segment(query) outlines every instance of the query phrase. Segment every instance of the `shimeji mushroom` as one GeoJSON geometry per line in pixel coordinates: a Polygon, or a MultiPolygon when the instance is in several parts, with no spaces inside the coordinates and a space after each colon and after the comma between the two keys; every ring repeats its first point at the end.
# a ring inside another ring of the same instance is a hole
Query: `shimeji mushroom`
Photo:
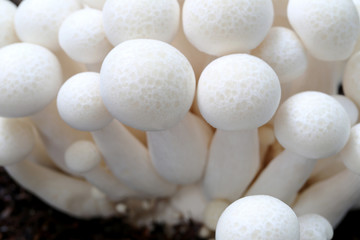
{"type": "Polygon", "coordinates": [[[178,0],[138,0],[134,1],[122,0],[107,0],[103,8],[103,21],[105,32],[110,42],[115,46],[124,41],[132,39],[146,38],[151,39],[155,39],[167,42],[171,42],[177,32],[179,24],[179,18],[180,12],[178,0]]]}
{"type": "Polygon", "coordinates": [[[306,214],[299,217],[298,218],[299,223],[300,227],[300,240],[331,240],[333,236],[333,229],[329,222],[323,217],[319,215],[315,214],[306,214]]]}
{"type": "Polygon", "coordinates": [[[208,125],[199,118],[188,112],[193,101],[195,90],[195,77],[191,66],[187,59],[176,49],[166,43],[157,40],[143,39],[125,41],[115,47],[107,56],[104,61],[100,72],[101,78],[100,90],[105,105],[111,114],[121,122],[137,129],[147,131],[148,145],[152,162],[158,173],[167,180],[175,184],[187,184],[194,183],[201,178],[205,167],[209,141],[212,133],[208,125]]]}
{"type": "Polygon", "coordinates": [[[120,123],[113,118],[105,107],[100,92],[100,77],[99,73],[85,72],[76,75],[66,81],[61,88],[58,94],[57,101],[57,106],[60,114],[64,121],[72,127],[84,131],[91,131],[94,139],[104,158],[110,169],[118,179],[120,179],[127,187],[151,196],[167,196],[172,194],[175,190],[175,186],[162,179],[156,172],[149,159],[149,154],[146,148],[120,123]]]}
{"type": "Polygon", "coordinates": [[[79,62],[89,64],[101,63],[107,54],[113,47],[107,39],[103,28],[102,17],[102,11],[89,8],[88,9],[84,9],[74,12],[65,19],[62,23],[59,30],[59,43],[61,47],[66,53],[69,56],[73,59],[79,62]]]}
{"type": "Polygon", "coordinates": [[[63,20],[74,11],[81,9],[81,5],[78,1],[70,0],[49,0],[45,1],[41,0],[25,0],[27,1],[22,1],[15,15],[15,29],[17,34],[21,41],[41,45],[53,51],[58,51],[60,48],[58,40],[58,31],[63,20]]]}
{"type": "Polygon", "coordinates": [[[0,0],[0,27],[1,31],[0,38],[0,48],[9,44],[19,41],[14,28],[14,16],[17,9],[15,4],[7,0],[0,0]]]}
{"type": "Polygon", "coordinates": [[[351,208],[354,204],[358,202],[360,198],[360,128],[360,123],[351,128],[350,138],[343,150],[339,154],[339,156],[343,161],[347,168],[339,173],[332,177],[316,183],[308,188],[300,194],[294,206],[294,211],[299,215],[314,213],[318,214],[326,218],[334,228],[351,208]]]}
{"type": "Polygon", "coordinates": [[[346,64],[345,70],[343,78],[343,87],[345,95],[349,98],[354,101],[358,108],[360,108],[360,80],[359,76],[360,70],[360,52],[358,52],[352,56],[346,64]]]}
{"type": "Polygon", "coordinates": [[[195,47],[201,51],[211,55],[221,56],[233,53],[246,52],[257,47],[265,37],[271,26],[273,21],[273,6],[271,0],[241,0],[225,1],[209,0],[205,1],[201,0],[185,0],[183,7],[183,25],[185,34],[188,39],[195,47]]]}
{"type": "Polygon", "coordinates": [[[76,179],[37,164],[25,159],[30,155],[35,144],[35,140],[32,126],[27,122],[21,119],[8,119],[0,118],[0,165],[5,167],[6,170],[12,178],[25,188],[55,208],[72,216],[84,218],[89,218],[97,216],[107,217],[115,214],[115,208],[106,198],[90,185],[82,180],[76,179]]]}
{"type": "Polygon", "coordinates": [[[207,196],[212,199],[226,199],[233,201],[239,198],[253,179],[260,167],[259,144],[257,128],[269,121],[277,109],[280,99],[280,84],[277,76],[273,69],[261,59],[247,54],[233,54],[216,59],[207,66],[202,73],[199,80],[197,94],[199,108],[202,115],[208,123],[217,129],[210,146],[208,163],[204,177],[204,189],[207,196]]]}
{"type": "Polygon", "coordinates": [[[324,61],[335,61],[347,59],[352,53],[360,33],[360,26],[359,17],[355,6],[352,0],[319,0],[315,1],[311,0],[289,0],[288,7],[288,14],[289,22],[301,39],[306,47],[313,56],[324,61]]]}
{"type": "Polygon", "coordinates": [[[271,240],[300,240],[300,230],[298,218],[290,207],[281,201],[273,197],[264,195],[258,195],[256,196],[250,196],[242,198],[232,203],[222,214],[218,222],[216,229],[216,240],[223,240],[254,239],[271,240]]]}
{"type": "Polygon", "coordinates": [[[203,221],[205,226],[209,229],[211,230],[215,230],[216,228],[217,223],[221,215],[224,211],[230,204],[230,202],[226,200],[216,199],[218,200],[214,200],[207,204],[207,205],[204,212],[204,217],[203,221]]]}
{"type": "Polygon", "coordinates": [[[86,6],[100,10],[102,10],[103,7],[106,1],[107,0],[82,0],[82,3],[86,6]]]}
{"type": "Polygon", "coordinates": [[[297,193],[309,177],[315,164],[317,159],[328,157],[337,153],[345,146],[350,134],[350,120],[344,108],[332,97],[324,93],[308,91],[300,93],[291,97],[281,105],[275,116],[274,126],[275,136],[279,142],[285,149],[281,154],[271,161],[269,165],[264,169],[246,194],[250,195],[265,194],[273,196],[287,203],[291,203],[295,198],[297,193]]]}

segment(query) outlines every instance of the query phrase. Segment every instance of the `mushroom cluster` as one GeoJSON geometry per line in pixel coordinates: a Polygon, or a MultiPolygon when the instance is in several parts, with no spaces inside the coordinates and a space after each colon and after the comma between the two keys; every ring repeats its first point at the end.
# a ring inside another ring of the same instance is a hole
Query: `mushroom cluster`
{"type": "Polygon", "coordinates": [[[170,224],[189,218],[204,223],[203,236],[215,229],[217,240],[247,239],[282,240],[331,240],[333,230],[349,210],[360,205],[360,126],[357,122],[360,101],[360,0],[239,0],[226,1],[210,0],[25,0],[18,7],[7,0],[0,0],[0,163],[15,181],[58,210],[79,218],[107,217],[125,214],[135,224],[149,224],[156,220],[170,224]],[[342,83],[345,95],[336,95],[342,83]]]}

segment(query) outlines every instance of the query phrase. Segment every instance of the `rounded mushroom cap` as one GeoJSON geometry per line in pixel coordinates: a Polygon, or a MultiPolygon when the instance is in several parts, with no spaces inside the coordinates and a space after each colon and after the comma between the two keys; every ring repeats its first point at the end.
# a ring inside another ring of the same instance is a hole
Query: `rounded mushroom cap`
{"type": "Polygon", "coordinates": [[[57,98],[57,105],[59,113],[62,119],[73,128],[84,131],[95,131],[104,127],[110,123],[113,118],[107,110],[100,94],[100,74],[93,72],[83,72],[75,75],[66,81],[60,89],[57,98]]]}
{"type": "Polygon", "coordinates": [[[190,42],[199,50],[208,54],[220,56],[232,53],[245,52],[255,48],[263,41],[272,24],[274,15],[272,1],[270,0],[235,0],[229,1],[207,0],[186,0],[183,7],[183,25],[185,34],[190,42]]]}
{"type": "Polygon", "coordinates": [[[344,108],[346,111],[350,119],[350,122],[351,126],[352,126],[357,123],[359,112],[354,102],[349,99],[348,97],[341,95],[332,95],[344,108]]]}
{"type": "Polygon", "coordinates": [[[299,217],[298,219],[300,226],[300,240],[328,240],[332,239],[333,235],[333,229],[330,223],[323,217],[319,215],[315,214],[307,214],[299,217]]]}
{"type": "Polygon", "coordinates": [[[350,57],[358,38],[360,31],[360,26],[358,13],[352,0],[315,0],[289,0],[288,9],[288,16],[290,23],[299,36],[310,53],[316,58],[326,61],[331,61],[344,60],[350,57]]]}
{"type": "Polygon", "coordinates": [[[0,166],[4,166],[16,163],[23,160],[31,153],[33,148],[35,144],[35,138],[32,126],[29,123],[22,119],[12,119],[0,118],[0,166]]]}
{"type": "Polygon", "coordinates": [[[347,168],[353,172],[359,175],[360,175],[360,124],[358,124],[352,127],[350,137],[347,143],[344,148],[340,153],[340,159],[342,159],[347,168]]]}
{"type": "Polygon", "coordinates": [[[61,47],[66,53],[69,56],[76,61],[89,64],[101,62],[113,47],[106,38],[102,22],[102,11],[89,8],[77,11],[68,16],[63,22],[59,31],[59,42],[61,47]]]}
{"type": "Polygon", "coordinates": [[[216,240],[223,240],[254,239],[273,240],[300,240],[299,225],[297,217],[291,208],[281,201],[273,197],[264,195],[255,195],[242,198],[232,203],[222,214],[218,222],[216,229],[216,240]]]}
{"type": "Polygon", "coordinates": [[[350,121],[348,115],[339,102],[332,97],[326,94],[318,92],[309,91],[296,94],[285,101],[280,107],[275,117],[274,126],[275,135],[282,146],[287,149],[300,155],[312,159],[326,158],[338,152],[345,146],[350,134],[350,121]]]}
{"type": "Polygon", "coordinates": [[[234,54],[219,58],[210,63],[203,71],[198,82],[197,97],[199,108],[202,115],[210,125],[223,130],[234,130],[255,129],[269,121],[275,112],[279,104],[281,92],[279,80],[273,69],[261,59],[247,54],[234,54]]]}
{"type": "Polygon", "coordinates": [[[160,130],[167,129],[175,125],[184,118],[192,103],[195,91],[195,77],[191,66],[187,59],[176,49],[170,45],[161,41],[146,39],[139,39],[135,40],[130,40],[120,44],[111,51],[104,60],[100,73],[101,77],[101,92],[105,105],[109,111],[115,118],[129,126],[142,130],[160,130]]]}
{"type": "Polygon", "coordinates": [[[100,164],[101,159],[101,155],[97,148],[92,142],[88,141],[77,141],[67,148],[66,152],[65,153],[65,162],[68,168],[72,171],[79,173],[85,173],[91,170],[99,164],[100,164]]]}
{"type": "Polygon", "coordinates": [[[28,43],[16,43],[0,48],[0,116],[9,117],[24,117],[35,113],[41,110],[49,104],[56,96],[57,92],[61,85],[62,81],[62,70],[59,62],[54,54],[45,48],[40,46],[28,43]]]}
{"type": "Polygon", "coordinates": [[[278,76],[281,83],[283,83],[291,81],[302,75],[305,71],[307,67],[307,60],[306,51],[303,46],[301,42],[297,36],[292,30],[282,27],[273,27],[268,34],[265,39],[252,53],[254,55],[262,59],[270,65],[274,70],[278,76]]]}
{"type": "Polygon", "coordinates": [[[346,64],[346,65],[343,78],[343,89],[345,93],[345,95],[355,102],[358,108],[360,108],[360,77],[359,79],[360,73],[360,52],[359,52],[355,54],[354,54],[346,64]]]}
{"type": "Polygon", "coordinates": [[[155,39],[167,42],[171,42],[175,35],[179,27],[180,9],[177,0],[138,0],[134,1],[124,0],[107,0],[103,8],[103,21],[106,34],[110,42],[115,46],[124,41],[132,39],[144,38],[155,39]]]}
{"type": "Polygon", "coordinates": [[[14,23],[14,16],[16,12],[17,8],[16,5],[11,2],[7,0],[0,0],[0,27],[1,31],[0,38],[0,48],[7,45],[18,41],[18,38],[15,32],[14,23]]]}
{"type": "Polygon", "coordinates": [[[70,0],[31,0],[21,1],[15,16],[15,29],[22,42],[29,42],[41,45],[53,51],[59,50],[58,33],[59,28],[62,22],[68,15],[77,10],[81,9],[81,5],[78,1],[70,0]]]}

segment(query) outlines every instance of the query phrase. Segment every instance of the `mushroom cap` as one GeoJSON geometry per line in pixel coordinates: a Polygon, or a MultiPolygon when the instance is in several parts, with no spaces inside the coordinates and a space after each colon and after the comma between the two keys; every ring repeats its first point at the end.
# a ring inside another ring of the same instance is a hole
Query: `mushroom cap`
{"type": "Polygon", "coordinates": [[[350,119],[350,122],[351,126],[352,126],[357,123],[359,112],[355,104],[352,100],[347,97],[343,95],[332,95],[344,108],[346,111],[350,119]]]}
{"type": "Polygon", "coordinates": [[[4,166],[17,163],[18,162],[24,160],[26,156],[30,154],[35,144],[35,138],[32,126],[29,123],[22,119],[12,119],[0,118],[0,166],[4,166]]]}
{"type": "Polygon", "coordinates": [[[360,124],[358,124],[352,127],[350,137],[347,143],[344,148],[340,153],[340,157],[338,158],[342,159],[346,167],[353,172],[359,175],[360,175],[360,124]]]}
{"type": "Polygon", "coordinates": [[[57,105],[60,116],[70,126],[79,130],[86,131],[95,131],[101,129],[110,123],[113,118],[107,110],[100,94],[100,74],[93,72],[83,72],[75,75],[66,81],[60,89],[57,98],[57,105]]]}
{"type": "Polygon", "coordinates": [[[132,39],[144,38],[155,39],[167,42],[171,42],[175,35],[179,27],[180,9],[177,0],[138,0],[134,1],[124,0],[107,0],[103,8],[103,21],[105,32],[110,42],[115,46],[124,41],[132,39]]]}
{"type": "Polygon", "coordinates": [[[107,39],[103,28],[102,19],[102,11],[88,8],[74,12],[65,19],[61,25],[59,32],[59,42],[61,47],[66,53],[69,56],[76,61],[89,64],[102,62],[107,54],[113,47],[107,39]]]}
{"type": "Polygon", "coordinates": [[[344,60],[350,57],[358,38],[360,31],[360,26],[359,17],[355,6],[352,0],[315,0],[289,0],[288,9],[288,17],[291,25],[297,33],[310,53],[316,58],[326,61],[331,61],[344,60]]]}
{"type": "Polygon", "coordinates": [[[21,2],[15,15],[15,29],[21,41],[33,43],[41,45],[53,51],[56,51],[60,49],[58,41],[58,31],[61,24],[66,17],[75,11],[81,9],[81,5],[78,1],[70,0],[29,0],[21,2]]]}
{"type": "Polygon", "coordinates": [[[199,50],[208,54],[213,55],[220,56],[232,53],[245,52],[255,48],[263,41],[272,24],[274,14],[272,0],[235,0],[229,1],[207,0],[186,0],[183,7],[183,25],[185,34],[190,42],[199,50]]]}
{"type": "Polygon", "coordinates": [[[0,116],[9,117],[24,117],[35,113],[41,110],[49,104],[56,96],[57,92],[61,85],[62,81],[62,70],[59,62],[54,54],[45,48],[40,46],[28,43],[16,43],[0,48],[0,116]]]}
{"type": "Polygon", "coordinates": [[[360,52],[358,52],[352,56],[346,64],[343,79],[343,88],[345,95],[349,98],[354,101],[358,108],[360,108],[360,77],[359,79],[360,73],[360,52]]]}
{"type": "Polygon", "coordinates": [[[333,235],[333,229],[331,225],[328,220],[327,220],[323,217],[317,214],[307,214],[300,216],[298,219],[300,226],[300,240],[328,240],[332,239],[333,235]]]}
{"type": "Polygon", "coordinates": [[[95,144],[89,141],[77,141],[67,148],[66,152],[65,153],[65,162],[68,168],[72,171],[79,173],[85,173],[91,170],[97,166],[101,161],[101,155],[95,144]]]}
{"type": "Polygon", "coordinates": [[[268,34],[262,43],[251,53],[254,55],[262,59],[270,65],[274,70],[278,76],[281,83],[289,82],[295,79],[303,74],[307,68],[307,58],[306,51],[303,46],[300,40],[295,33],[291,30],[287,28],[281,27],[274,27],[270,29],[268,34]]]}
{"type": "Polygon", "coordinates": [[[18,38],[15,32],[14,23],[14,19],[15,13],[17,8],[15,4],[7,0],[0,0],[0,27],[1,31],[0,38],[0,48],[7,45],[18,41],[18,38]]]}
{"type": "Polygon", "coordinates": [[[176,49],[170,45],[161,41],[146,39],[138,39],[124,42],[115,47],[107,56],[104,61],[100,72],[101,78],[101,93],[105,105],[109,111],[115,118],[129,126],[142,130],[163,130],[175,126],[178,122],[184,118],[192,103],[195,92],[195,77],[191,66],[187,59],[176,49]]]}
{"type": "Polygon", "coordinates": [[[345,110],[337,100],[330,96],[320,92],[308,91],[296,94],[285,101],[280,107],[275,117],[274,126],[275,135],[281,145],[286,149],[308,158],[313,159],[325,158],[337,153],[345,146],[350,134],[350,120],[345,110]]]}
{"type": "Polygon", "coordinates": [[[281,92],[279,80],[275,72],[269,65],[259,58],[246,54],[233,54],[216,59],[207,66],[202,73],[198,82],[197,99],[200,111],[205,120],[214,127],[224,130],[236,130],[255,129],[269,121],[275,112],[279,104],[281,92]]]}
{"type": "Polygon", "coordinates": [[[299,225],[297,217],[291,208],[281,201],[273,197],[264,195],[255,195],[242,198],[232,203],[222,214],[217,224],[216,231],[216,240],[223,240],[254,239],[271,240],[300,240],[299,225]]]}

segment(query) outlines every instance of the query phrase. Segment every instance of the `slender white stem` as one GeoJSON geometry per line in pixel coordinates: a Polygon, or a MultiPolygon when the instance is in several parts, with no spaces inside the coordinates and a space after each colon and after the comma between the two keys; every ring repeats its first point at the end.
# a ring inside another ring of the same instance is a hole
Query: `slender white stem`
{"type": "Polygon", "coordinates": [[[205,194],[211,199],[226,199],[233,201],[239,198],[244,192],[255,176],[260,166],[259,147],[258,134],[257,129],[237,131],[223,131],[218,129],[215,133],[210,148],[208,164],[205,172],[204,181],[204,186],[205,194]]]}

